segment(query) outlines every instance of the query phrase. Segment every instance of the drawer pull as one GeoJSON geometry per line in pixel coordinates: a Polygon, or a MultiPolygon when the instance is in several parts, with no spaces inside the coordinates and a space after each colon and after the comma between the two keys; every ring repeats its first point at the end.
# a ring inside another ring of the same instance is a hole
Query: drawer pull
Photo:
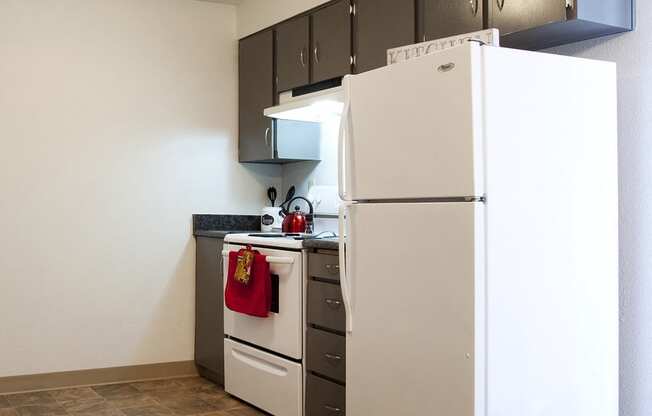
{"type": "Polygon", "coordinates": [[[326,264],[325,267],[329,273],[339,273],[339,265],[337,264],[326,264]]]}
{"type": "Polygon", "coordinates": [[[288,370],[285,368],[275,364],[249,354],[239,351],[235,349],[232,349],[231,353],[234,358],[243,363],[251,367],[279,377],[284,377],[288,375],[288,370]]]}
{"type": "Polygon", "coordinates": [[[341,301],[336,299],[327,298],[324,300],[326,304],[334,309],[339,309],[342,304],[342,302],[341,301]]]}
{"type": "Polygon", "coordinates": [[[330,412],[335,413],[342,413],[342,409],[340,409],[340,408],[328,405],[324,405],[324,408],[330,412]]]}
{"type": "Polygon", "coordinates": [[[342,356],[334,354],[326,353],[325,352],[324,357],[330,360],[339,361],[340,361],[344,358],[342,356]]]}

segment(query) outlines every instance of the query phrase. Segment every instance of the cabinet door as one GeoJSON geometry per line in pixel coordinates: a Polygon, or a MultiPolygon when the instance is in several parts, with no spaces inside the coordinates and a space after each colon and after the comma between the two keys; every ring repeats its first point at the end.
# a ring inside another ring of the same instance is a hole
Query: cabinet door
{"type": "Polygon", "coordinates": [[[501,36],[511,33],[539,26],[553,22],[566,21],[566,0],[488,0],[492,11],[490,22],[490,26],[500,29],[501,36]]]}
{"type": "Polygon", "coordinates": [[[251,162],[268,160],[274,158],[273,139],[273,125],[271,119],[264,117],[263,110],[274,104],[274,79],[273,32],[269,30],[251,36],[240,41],[239,49],[239,162],[251,162]]]}
{"type": "Polygon", "coordinates": [[[309,68],[310,61],[309,42],[310,28],[308,16],[303,16],[281,24],[277,27],[276,32],[277,59],[276,59],[278,83],[277,84],[277,90],[281,92],[305,85],[310,84],[309,77],[310,73],[309,68]]]}
{"type": "Polygon", "coordinates": [[[224,367],[223,346],[224,337],[223,320],[223,274],[221,265],[223,240],[213,238],[197,237],[196,254],[196,320],[195,343],[195,363],[210,371],[206,374],[214,377],[216,382],[223,384],[224,367]]]}
{"type": "Polygon", "coordinates": [[[355,0],[355,72],[359,73],[380,67],[385,66],[387,61],[386,54],[387,49],[414,43],[415,33],[415,0],[355,0]]]}
{"type": "Polygon", "coordinates": [[[483,0],[420,0],[421,4],[423,32],[420,37],[422,41],[442,38],[470,32],[478,31],[483,29],[483,0]]]}
{"type": "Polygon", "coordinates": [[[342,0],[334,4],[317,11],[312,15],[312,82],[314,83],[342,76],[351,72],[351,26],[350,1],[342,0]]]}

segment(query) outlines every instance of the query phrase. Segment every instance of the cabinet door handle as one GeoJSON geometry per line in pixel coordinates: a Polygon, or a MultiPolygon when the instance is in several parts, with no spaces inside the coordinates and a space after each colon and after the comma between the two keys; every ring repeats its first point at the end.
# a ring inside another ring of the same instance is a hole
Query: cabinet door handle
{"type": "Polygon", "coordinates": [[[341,307],[342,302],[336,299],[326,298],[324,300],[327,305],[335,309],[339,309],[340,305],[341,307]]]}
{"type": "MultiPolygon", "coordinates": [[[[472,14],[474,17],[478,15],[477,14],[479,9],[479,0],[469,0],[472,13],[472,14]]],[[[503,1],[504,3],[504,0],[503,1]]]]}
{"type": "Polygon", "coordinates": [[[317,42],[315,46],[313,53],[314,51],[314,57],[315,63],[319,64],[319,45],[317,42]]]}
{"type": "Polygon", "coordinates": [[[335,413],[342,413],[342,409],[340,408],[328,405],[324,405],[324,408],[330,412],[335,413]]]}
{"type": "Polygon", "coordinates": [[[342,356],[334,354],[326,353],[325,352],[324,357],[327,359],[335,361],[340,361],[344,358],[342,356]]]}
{"type": "Polygon", "coordinates": [[[499,11],[502,11],[504,7],[505,1],[506,0],[496,0],[496,1],[499,11]]]}
{"type": "Polygon", "coordinates": [[[305,56],[304,52],[305,48],[301,48],[300,53],[300,60],[301,66],[305,68],[306,65],[305,60],[305,56]]]}
{"type": "Polygon", "coordinates": [[[265,142],[266,146],[270,146],[269,141],[269,137],[270,129],[268,126],[265,131],[265,142]]]}

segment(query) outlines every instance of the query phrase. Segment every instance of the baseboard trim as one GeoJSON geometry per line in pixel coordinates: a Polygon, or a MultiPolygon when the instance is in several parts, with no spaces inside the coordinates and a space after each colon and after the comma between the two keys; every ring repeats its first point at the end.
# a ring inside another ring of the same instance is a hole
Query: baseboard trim
{"type": "Polygon", "coordinates": [[[107,384],[157,379],[175,378],[189,376],[197,376],[198,372],[193,360],[176,362],[117,367],[73,371],[8,377],[0,378],[0,394],[24,392],[75,387],[92,385],[107,384]]]}

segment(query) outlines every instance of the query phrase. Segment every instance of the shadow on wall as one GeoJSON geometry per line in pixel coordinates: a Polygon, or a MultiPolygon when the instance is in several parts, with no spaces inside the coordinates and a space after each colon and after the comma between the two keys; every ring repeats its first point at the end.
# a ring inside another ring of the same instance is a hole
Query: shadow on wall
{"type": "Polygon", "coordinates": [[[652,184],[652,75],[652,25],[652,2],[645,1],[636,3],[637,22],[641,22],[634,32],[552,48],[545,52],[617,62],[618,69],[619,159],[620,213],[620,373],[620,414],[624,416],[647,416],[652,414],[652,352],[650,345],[652,330],[652,253],[652,184]]]}
{"type": "Polygon", "coordinates": [[[142,337],[130,360],[142,364],[150,364],[188,360],[194,360],[194,325],[188,326],[187,322],[194,322],[195,310],[195,281],[195,246],[194,237],[190,236],[180,254],[173,273],[167,276],[160,276],[166,283],[156,304],[150,308],[150,318],[146,323],[146,327],[142,328],[142,337]],[[186,357],[179,357],[179,350],[189,352],[186,357]],[[152,355],[153,350],[157,350],[157,356],[152,355]],[[180,309],[178,305],[184,305],[185,309],[180,309]],[[167,342],[173,338],[176,342],[167,342]],[[179,297],[183,298],[181,302],[179,297]]]}

